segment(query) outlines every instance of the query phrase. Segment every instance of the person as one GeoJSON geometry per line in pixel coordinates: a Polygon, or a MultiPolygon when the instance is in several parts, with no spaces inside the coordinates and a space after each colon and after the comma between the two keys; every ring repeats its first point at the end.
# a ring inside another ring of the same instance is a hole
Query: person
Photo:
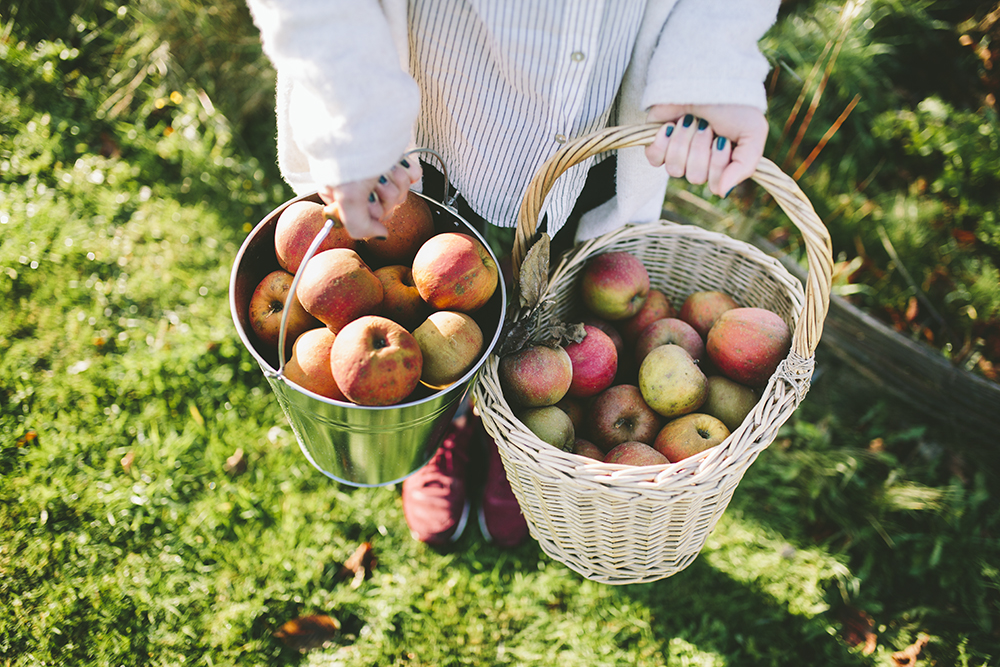
{"type": "MultiPolygon", "coordinates": [[[[317,191],[355,239],[387,234],[381,220],[414,189],[439,187],[443,179],[437,166],[410,153],[416,147],[432,149],[442,158],[462,216],[480,227],[499,255],[508,250],[522,195],[541,164],[567,141],[607,126],[654,122],[663,124],[650,146],[591,158],[563,173],[549,193],[540,217],[555,247],[598,236],[626,224],[659,220],[668,178],[684,178],[722,197],[755,172],[767,135],[765,79],[769,66],[757,43],[776,18],[780,0],[540,0],[529,2],[476,0],[247,0],[265,52],[275,67],[278,158],[281,174],[297,194],[317,191]]],[[[504,546],[518,545],[528,532],[505,478],[495,442],[480,450],[470,444],[477,432],[472,414],[459,415],[432,460],[402,484],[403,510],[413,535],[437,545],[457,539],[468,521],[470,489],[466,477],[484,466],[469,459],[478,451],[485,452],[485,477],[478,515],[485,536],[504,546]]]]}

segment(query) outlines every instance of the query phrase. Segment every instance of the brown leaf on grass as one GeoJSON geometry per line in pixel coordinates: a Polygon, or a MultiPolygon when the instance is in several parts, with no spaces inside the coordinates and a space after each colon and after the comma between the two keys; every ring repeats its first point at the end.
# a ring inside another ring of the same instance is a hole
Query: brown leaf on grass
{"type": "Polygon", "coordinates": [[[125,473],[130,473],[135,456],[135,451],[130,451],[121,459],[120,463],[125,473]]]}
{"type": "Polygon", "coordinates": [[[343,580],[348,578],[352,578],[351,587],[356,588],[360,586],[362,582],[370,576],[377,562],[371,543],[363,542],[353,553],[342,566],[338,575],[338,580],[343,580]]]}
{"type": "Polygon", "coordinates": [[[862,651],[865,655],[870,655],[875,651],[878,638],[874,631],[874,621],[865,611],[846,606],[840,613],[840,619],[843,627],[841,633],[843,639],[851,647],[863,646],[862,651]]]}
{"type": "Polygon", "coordinates": [[[226,472],[233,476],[239,475],[245,471],[247,464],[243,448],[237,448],[235,452],[227,459],[223,467],[226,472]]]}
{"type": "Polygon", "coordinates": [[[891,657],[894,667],[913,667],[916,665],[924,646],[928,643],[928,637],[925,635],[920,635],[914,643],[902,650],[893,653],[891,657]]]}
{"type": "Polygon", "coordinates": [[[36,431],[32,429],[30,429],[16,439],[16,446],[19,448],[31,445],[38,445],[38,435],[36,431]]]}
{"type": "Polygon", "coordinates": [[[341,627],[339,621],[329,615],[318,614],[300,617],[284,623],[273,635],[291,649],[303,652],[329,646],[341,627]]]}

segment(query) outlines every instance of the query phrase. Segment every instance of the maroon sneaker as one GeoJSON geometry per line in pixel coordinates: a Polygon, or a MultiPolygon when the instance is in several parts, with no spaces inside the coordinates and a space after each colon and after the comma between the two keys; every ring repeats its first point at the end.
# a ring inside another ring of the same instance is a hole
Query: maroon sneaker
{"type": "Polygon", "coordinates": [[[469,458],[469,444],[475,425],[463,414],[452,422],[437,451],[428,463],[404,480],[402,486],[402,505],[405,518],[414,539],[437,546],[456,541],[461,535],[467,524],[470,506],[466,490],[466,470],[469,458]]]}
{"type": "Polygon", "coordinates": [[[528,527],[506,476],[499,450],[493,438],[483,431],[482,436],[487,453],[488,464],[482,499],[478,512],[479,525],[484,538],[489,542],[493,542],[502,547],[512,548],[521,544],[528,535],[528,527]]]}

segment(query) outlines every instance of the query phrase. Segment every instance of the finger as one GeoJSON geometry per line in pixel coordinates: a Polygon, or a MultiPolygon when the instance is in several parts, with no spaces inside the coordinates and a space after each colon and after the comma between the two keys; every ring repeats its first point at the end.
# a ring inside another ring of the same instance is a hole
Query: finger
{"type": "Polygon", "coordinates": [[[383,207],[373,189],[377,179],[365,179],[367,180],[354,182],[332,188],[327,192],[321,193],[321,198],[325,195],[330,197],[337,216],[351,237],[358,239],[374,236],[385,236],[387,232],[386,228],[379,220],[383,213],[383,207]]]}
{"type": "Polygon", "coordinates": [[[687,114],[681,120],[674,130],[666,151],[664,163],[667,172],[671,177],[680,178],[685,176],[689,151],[697,129],[693,115],[687,114]]]}
{"type": "Polygon", "coordinates": [[[707,121],[701,119],[696,122],[696,130],[691,142],[686,165],[685,176],[690,183],[697,185],[703,184],[707,181],[712,150],[713,134],[707,121]]]}
{"type": "Polygon", "coordinates": [[[720,185],[721,177],[725,167],[729,164],[732,152],[732,142],[725,137],[719,136],[713,140],[711,155],[708,172],[708,182],[710,191],[719,196],[725,196],[729,190],[723,190],[720,185]]]}
{"type": "Polygon", "coordinates": [[[676,123],[670,122],[665,124],[657,133],[653,142],[645,148],[645,154],[652,167],[659,167],[663,166],[667,148],[671,136],[675,129],[676,123]]]}
{"type": "Polygon", "coordinates": [[[737,185],[753,175],[761,158],[763,146],[757,146],[753,143],[737,143],[733,146],[729,164],[724,169],[721,175],[719,185],[719,192],[724,196],[737,185]]]}
{"type": "MultiPolygon", "coordinates": [[[[406,155],[399,161],[398,165],[403,168],[410,180],[410,184],[418,182],[422,176],[422,170],[418,159],[413,155],[406,155]]],[[[407,188],[410,187],[408,183],[407,188]]]]}
{"type": "Polygon", "coordinates": [[[387,175],[381,175],[378,180],[374,191],[378,199],[382,205],[385,213],[391,212],[394,208],[405,200],[408,189],[404,189],[394,180],[390,180],[387,175]]]}

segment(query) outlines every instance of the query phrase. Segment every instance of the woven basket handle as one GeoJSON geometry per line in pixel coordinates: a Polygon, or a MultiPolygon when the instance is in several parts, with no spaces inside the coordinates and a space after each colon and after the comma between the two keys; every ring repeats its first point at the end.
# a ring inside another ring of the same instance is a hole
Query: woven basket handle
{"type": "MultiPolygon", "coordinates": [[[[818,344],[829,306],[833,260],[829,233],[805,195],[793,180],[768,159],[762,158],[752,178],[774,198],[803,236],[806,248],[808,274],[805,289],[806,301],[802,315],[798,320],[793,341],[793,350],[805,359],[813,355],[818,344]]],[[[607,128],[567,143],[543,164],[528,186],[519,213],[512,255],[515,281],[519,275],[521,263],[535,239],[538,219],[545,198],[560,175],[573,166],[599,153],[617,149],[646,146],[652,143],[662,124],[642,124],[607,128]]]]}

